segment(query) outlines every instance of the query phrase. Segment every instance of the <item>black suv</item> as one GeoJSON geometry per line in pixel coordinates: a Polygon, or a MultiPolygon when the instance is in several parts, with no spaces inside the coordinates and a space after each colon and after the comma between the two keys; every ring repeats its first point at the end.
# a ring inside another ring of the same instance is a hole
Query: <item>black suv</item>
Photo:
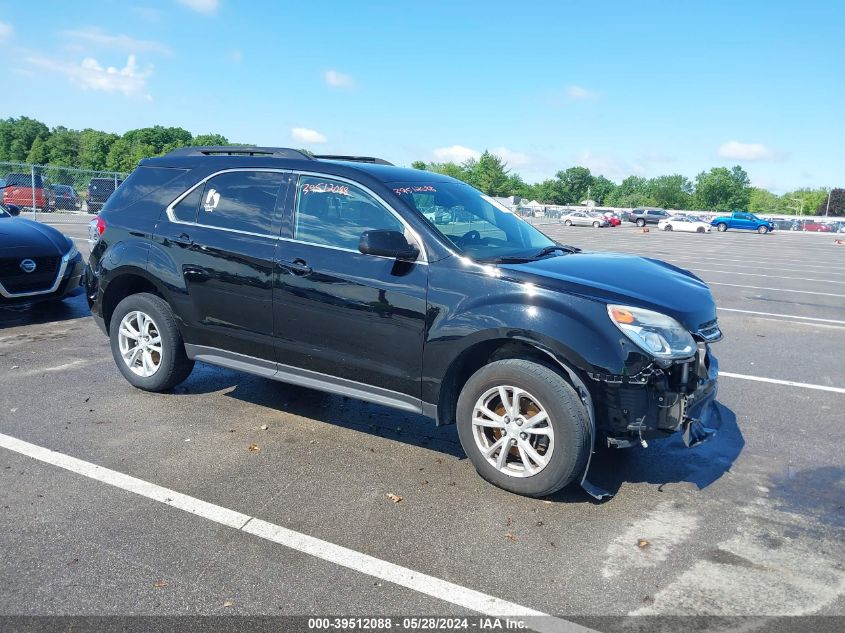
{"type": "Polygon", "coordinates": [[[709,438],[719,413],[715,402],[718,366],[708,344],[721,338],[714,301],[707,285],[691,273],[662,262],[628,255],[588,252],[556,243],[489,197],[458,180],[432,172],[395,167],[377,158],[315,157],[285,148],[179,148],[164,157],[144,160],[101,210],[102,233],[92,251],[84,282],[94,318],[110,338],[115,363],[131,385],[150,391],[164,391],[187,379],[196,360],[426,415],[439,424],[457,423],[462,446],[483,478],[522,495],[544,496],[577,479],[596,498],[608,494],[586,481],[591,454],[599,443],[623,448],[682,430],[688,446],[709,438]]]}
{"type": "Polygon", "coordinates": [[[92,178],[89,182],[87,194],[87,209],[89,213],[96,213],[100,211],[111,196],[124,181],[113,178],[92,178]]]}
{"type": "Polygon", "coordinates": [[[659,208],[635,208],[628,215],[628,221],[636,223],[638,226],[643,227],[647,224],[657,224],[662,220],[667,219],[671,217],[669,213],[663,209],[659,208]]]}

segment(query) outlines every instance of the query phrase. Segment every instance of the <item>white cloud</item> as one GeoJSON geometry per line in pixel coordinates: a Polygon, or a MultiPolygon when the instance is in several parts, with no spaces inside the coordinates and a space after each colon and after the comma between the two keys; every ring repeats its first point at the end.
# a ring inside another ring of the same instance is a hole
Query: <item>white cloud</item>
{"type": "Polygon", "coordinates": [[[219,6],[219,0],[177,0],[179,4],[181,4],[199,13],[208,14],[206,15],[214,14],[217,10],[219,6]]]}
{"type": "Polygon", "coordinates": [[[129,53],[145,52],[156,53],[164,55],[171,55],[172,51],[167,45],[156,41],[133,38],[124,34],[116,35],[108,33],[97,27],[92,26],[81,29],[71,30],[64,30],[60,34],[76,41],[83,41],[88,43],[129,53]]]}
{"type": "Polygon", "coordinates": [[[13,27],[9,24],[5,22],[0,21],[0,42],[5,41],[13,35],[14,31],[13,27]]]}
{"type": "Polygon", "coordinates": [[[355,83],[352,77],[346,74],[333,70],[329,70],[325,72],[324,77],[326,84],[332,87],[349,89],[354,87],[355,83]]]}
{"type": "Polygon", "coordinates": [[[30,64],[65,75],[74,83],[84,89],[108,92],[118,92],[128,96],[142,96],[151,101],[151,96],[146,93],[146,81],[152,75],[153,68],[150,64],[143,70],[138,67],[135,55],[129,54],[125,67],[119,69],[111,66],[103,67],[95,58],[87,57],[79,64],[39,57],[31,57],[27,59],[30,64]]]}
{"type": "Polygon", "coordinates": [[[511,150],[505,147],[501,147],[490,150],[490,152],[498,157],[507,164],[509,168],[514,169],[527,166],[535,162],[534,158],[524,153],[511,150]]]}
{"type": "Polygon", "coordinates": [[[757,143],[742,143],[736,140],[732,140],[721,145],[718,149],[718,155],[723,158],[748,161],[765,160],[769,160],[775,157],[775,153],[765,145],[757,143]]]}
{"type": "Polygon", "coordinates": [[[433,154],[436,160],[440,162],[447,162],[462,163],[470,159],[477,159],[482,155],[479,151],[459,145],[453,145],[453,146],[434,149],[433,154]]]}
{"type": "Polygon", "coordinates": [[[306,143],[327,143],[327,137],[314,129],[295,127],[291,129],[291,135],[294,140],[306,143]]]}
{"type": "Polygon", "coordinates": [[[579,85],[571,85],[566,88],[566,95],[572,100],[590,100],[596,98],[598,94],[579,85]]]}

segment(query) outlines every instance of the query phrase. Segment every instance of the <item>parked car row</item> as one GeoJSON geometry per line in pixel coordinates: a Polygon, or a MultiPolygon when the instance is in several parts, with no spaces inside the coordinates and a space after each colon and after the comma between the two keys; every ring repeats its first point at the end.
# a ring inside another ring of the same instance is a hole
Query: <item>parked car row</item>
{"type": "Polygon", "coordinates": [[[84,204],[89,212],[97,213],[123,180],[107,177],[90,179],[86,192],[81,196],[71,185],[50,183],[40,174],[14,172],[8,174],[0,186],[2,190],[2,205],[22,208],[35,209],[42,212],[61,210],[82,210],[84,204]]]}

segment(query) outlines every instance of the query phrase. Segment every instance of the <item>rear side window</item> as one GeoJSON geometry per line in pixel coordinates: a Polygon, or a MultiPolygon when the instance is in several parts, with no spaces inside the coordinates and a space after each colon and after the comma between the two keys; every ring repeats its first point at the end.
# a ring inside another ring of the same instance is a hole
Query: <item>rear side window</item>
{"type": "Polygon", "coordinates": [[[280,188],[286,178],[285,174],[274,172],[250,171],[241,171],[220,174],[207,181],[200,199],[196,223],[212,227],[269,235],[278,234],[279,222],[279,215],[276,211],[276,202],[280,188]]]}
{"type": "Polygon", "coordinates": [[[147,196],[154,191],[187,171],[182,169],[155,167],[137,167],[125,181],[118,180],[118,188],[114,192],[114,180],[92,179],[89,189],[94,186],[110,187],[113,192],[109,197],[104,209],[112,210],[118,208],[128,206],[147,196]]]}

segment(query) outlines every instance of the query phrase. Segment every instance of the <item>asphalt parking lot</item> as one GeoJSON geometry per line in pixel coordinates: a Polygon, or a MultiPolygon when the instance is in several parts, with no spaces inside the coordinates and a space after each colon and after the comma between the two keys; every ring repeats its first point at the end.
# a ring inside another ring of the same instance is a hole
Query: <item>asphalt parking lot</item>
{"type": "MultiPolygon", "coordinates": [[[[603,229],[540,226],[554,239],[586,249],[628,252],[662,259],[691,270],[712,286],[725,339],[714,347],[721,366],[722,427],[714,441],[689,451],[677,436],[642,449],[598,453],[591,478],[617,495],[606,503],[596,503],[575,485],[544,501],[518,497],[484,483],[462,453],[454,427],[436,428],[430,422],[401,412],[199,364],[188,381],[169,394],[149,394],[133,389],[114,367],[107,341],[88,316],[84,296],[55,311],[33,308],[0,309],[0,433],[292,531],[275,540],[228,526],[175,505],[0,447],[0,614],[79,615],[423,615],[468,614],[472,597],[579,621],[594,615],[845,615],[845,249],[827,234],[678,234],[623,227],[603,229]],[[401,587],[373,560],[425,574],[401,587]],[[292,533],[311,537],[322,558],[288,538],[292,533]]],[[[85,216],[48,218],[87,254],[85,216]]]]}

